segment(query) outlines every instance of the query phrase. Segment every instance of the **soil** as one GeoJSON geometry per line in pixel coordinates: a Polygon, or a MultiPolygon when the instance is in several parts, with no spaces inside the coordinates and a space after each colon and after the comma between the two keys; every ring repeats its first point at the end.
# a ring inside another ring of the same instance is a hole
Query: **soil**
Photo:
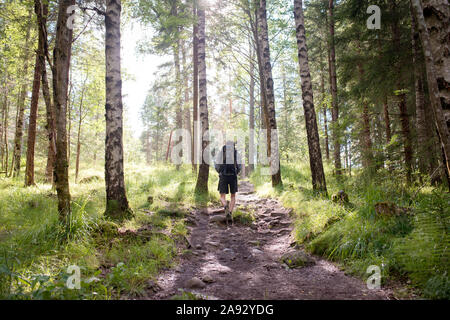
{"type": "Polygon", "coordinates": [[[149,290],[146,299],[170,299],[184,291],[190,292],[204,299],[247,300],[278,299],[289,300],[308,299],[390,299],[393,295],[385,290],[369,290],[365,282],[360,279],[347,275],[334,264],[322,258],[304,253],[309,261],[304,267],[290,268],[280,260],[284,254],[303,250],[295,246],[292,236],[293,224],[289,210],[285,208],[276,199],[262,199],[257,196],[252,185],[246,181],[241,181],[237,198],[237,207],[240,211],[253,213],[255,219],[253,223],[244,223],[235,220],[233,226],[228,226],[224,223],[210,221],[212,217],[223,214],[223,208],[196,209],[190,218],[191,226],[188,240],[191,251],[180,256],[176,267],[165,271],[157,278],[158,290],[149,290]]]}

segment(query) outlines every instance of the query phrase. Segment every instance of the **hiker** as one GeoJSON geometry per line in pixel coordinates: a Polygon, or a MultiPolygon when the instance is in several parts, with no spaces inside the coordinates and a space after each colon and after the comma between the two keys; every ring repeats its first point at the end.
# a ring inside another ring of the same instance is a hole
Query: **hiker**
{"type": "Polygon", "coordinates": [[[219,175],[219,179],[218,190],[220,194],[220,198],[223,206],[224,206],[227,222],[227,224],[230,219],[233,223],[232,214],[236,200],[236,193],[238,190],[238,184],[237,175],[240,173],[242,164],[240,156],[235,147],[235,143],[231,141],[228,141],[217,154],[215,160],[215,168],[219,175]],[[226,194],[231,193],[231,202],[226,200],[226,194]]]}

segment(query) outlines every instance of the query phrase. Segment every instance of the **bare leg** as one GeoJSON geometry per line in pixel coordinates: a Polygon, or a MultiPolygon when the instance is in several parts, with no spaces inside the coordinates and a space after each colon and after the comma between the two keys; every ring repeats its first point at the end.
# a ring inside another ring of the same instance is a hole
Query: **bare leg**
{"type": "Polygon", "coordinates": [[[220,194],[220,199],[222,203],[223,207],[224,206],[227,204],[226,201],[226,194],[220,194]]]}
{"type": "Polygon", "coordinates": [[[233,212],[234,206],[235,208],[236,198],[236,194],[231,194],[230,212],[233,212]]]}

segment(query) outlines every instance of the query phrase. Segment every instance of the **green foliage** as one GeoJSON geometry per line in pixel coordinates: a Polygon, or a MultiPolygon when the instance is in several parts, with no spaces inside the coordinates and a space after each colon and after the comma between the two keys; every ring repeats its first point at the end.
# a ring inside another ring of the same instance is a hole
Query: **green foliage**
{"type": "MultiPolygon", "coordinates": [[[[101,299],[118,298],[123,295],[139,296],[145,292],[149,280],[153,279],[161,268],[170,267],[177,252],[177,242],[186,235],[187,231],[184,221],[186,212],[197,205],[193,190],[196,177],[189,166],[182,167],[178,170],[173,166],[165,165],[150,167],[140,164],[129,165],[126,170],[126,187],[130,205],[135,212],[135,217],[128,221],[116,222],[106,220],[102,217],[105,208],[103,191],[104,180],[93,179],[81,184],[71,184],[73,204],[68,226],[64,226],[59,222],[57,210],[57,199],[50,185],[42,184],[29,188],[24,188],[22,181],[11,179],[0,179],[0,297],[8,299],[101,299]],[[67,268],[71,265],[81,266],[81,290],[72,290],[66,288],[67,268]],[[154,197],[152,203],[147,202],[149,196],[154,197]]],[[[79,172],[81,177],[102,176],[101,168],[93,168],[79,172]]],[[[214,190],[217,183],[217,175],[211,174],[210,189],[214,190]]],[[[204,201],[218,201],[218,195],[212,193],[204,201]]]]}
{"type": "MultiPolygon", "coordinates": [[[[315,195],[310,188],[310,180],[309,168],[305,165],[290,165],[281,167],[284,189],[276,191],[271,188],[268,178],[260,175],[260,171],[256,170],[251,178],[260,195],[279,197],[285,207],[293,208],[293,215],[295,223],[295,237],[298,243],[302,243],[311,252],[344,264],[347,270],[363,278],[367,277],[366,270],[369,265],[378,265],[381,269],[383,283],[394,278],[410,278],[413,285],[421,291],[425,297],[435,299],[448,299],[449,289],[449,203],[450,199],[447,193],[424,187],[419,194],[390,178],[390,173],[380,171],[378,175],[369,177],[366,172],[355,172],[353,177],[344,177],[338,181],[329,173],[327,181],[330,194],[342,189],[349,194],[351,205],[343,206],[334,203],[329,199],[315,195]],[[389,217],[378,216],[375,211],[375,203],[389,201],[401,207],[409,207],[413,215],[404,215],[389,217]]],[[[326,166],[327,173],[331,170],[326,166]]]]}
{"type": "Polygon", "coordinates": [[[450,236],[450,195],[434,193],[429,197],[423,197],[417,206],[413,232],[405,238],[398,239],[395,245],[394,252],[398,257],[398,261],[413,281],[415,285],[425,288],[424,293],[431,298],[450,299],[450,254],[449,250],[450,236]]]}
{"type": "Polygon", "coordinates": [[[239,223],[246,225],[250,225],[255,219],[254,214],[253,216],[252,212],[244,211],[237,209],[233,212],[233,221],[239,223]]]}

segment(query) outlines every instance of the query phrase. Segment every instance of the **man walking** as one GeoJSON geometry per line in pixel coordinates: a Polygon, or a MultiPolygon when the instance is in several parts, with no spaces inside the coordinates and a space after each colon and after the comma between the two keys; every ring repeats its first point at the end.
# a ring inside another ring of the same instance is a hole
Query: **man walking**
{"type": "Polygon", "coordinates": [[[227,141],[226,143],[218,153],[215,160],[215,168],[219,175],[219,179],[218,190],[220,194],[220,198],[223,206],[224,206],[227,222],[231,220],[233,223],[232,214],[236,201],[236,193],[238,189],[237,175],[240,173],[242,161],[235,147],[235,143],[231,141],[227,141]],[[226,200],[226,194],[231,193],[231,202],[226,200]]]}

